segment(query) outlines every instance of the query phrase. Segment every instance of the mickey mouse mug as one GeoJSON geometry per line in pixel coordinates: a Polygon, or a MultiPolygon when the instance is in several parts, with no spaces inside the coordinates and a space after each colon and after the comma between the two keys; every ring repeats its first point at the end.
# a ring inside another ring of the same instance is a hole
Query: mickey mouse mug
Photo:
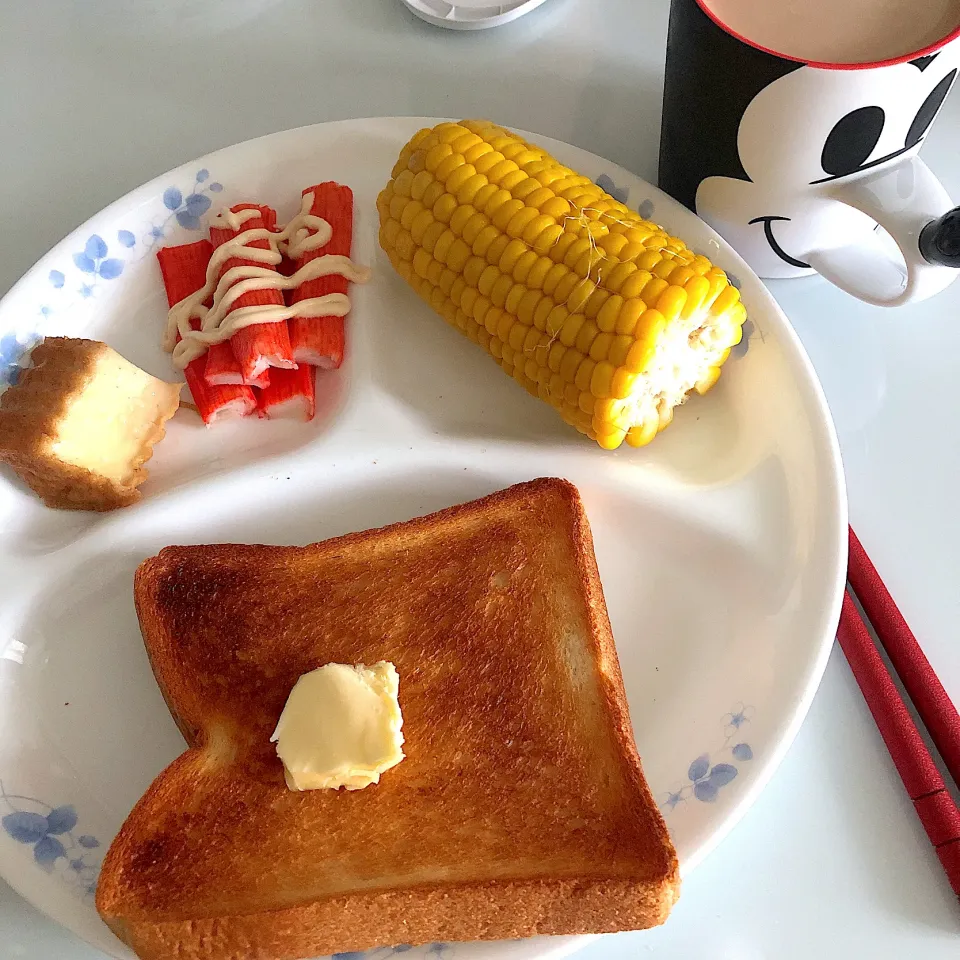
{"type": "MultiPolygon", "coordinates": [[[[658,185],[713,226],[763,278],[786,278],[818,273],[852,295],[875,305],[896,306],[939,293],[960,274],[960,210],[917,153],[960,68],[960,3],[952,30],[912,53],[867,63],[823,62],[778,53],[742,36],[720,18],[718,0],[672,0],[668,37],[658,185]]],[[[914,19],[926,0],[913,0],[914,19]]],[[[872,28],[857,23],[861,35],[872,28]]]]}

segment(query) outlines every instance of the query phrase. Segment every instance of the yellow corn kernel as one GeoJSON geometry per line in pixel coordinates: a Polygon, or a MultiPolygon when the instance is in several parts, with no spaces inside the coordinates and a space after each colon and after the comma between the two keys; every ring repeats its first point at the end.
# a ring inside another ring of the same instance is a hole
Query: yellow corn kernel
{"type": "Polygon", "coordinates": [[[499,268],[503,273],[512,275],[518,264],[520,259],[524,254],[530,252],[521,240],[513,238],[508,240],[499,258],[499,268]]]}
{"type": "Polygon", "coordinates": [[[578,368],[574,382],[581,391],[589,391],[594,370],[596,367],[596,362],[586,357],[581,362],[578,368]]]}
{"type": "Polygon", "coordinates": [[[621,234],[609,233],[597,241],[597,245],[608,255],[613,258],[619,260],[619,253],[627,244],[629,240],[621,234]]]}
{"type": "MultiPolygon", "coordinates": [[[[454,172],[460,167],[466,165],[463,156],[453,152],[441,160],[434,171],[434,174],[437,180],[446,184],[454,172]]],[[[471,174],[476,169],[471,167],[471,174]]]]}
{"type": "Polygon", "coordinates": [[[525,355],[530,356],[539,344],[541,337],[541,331],[534,327],[526,328],[526,333],[522,349],[525,355]]]}
{"type": "Polygon", "coordinates": [[[401,229],[398,233],[395,248],[398,254],[403,260],[407,261],[411,260],[416,248],[412,238],[408,232],[401,229]]]}
{"type": "Polygon", "coordinates": [[[505,229],[507,234],[511,237],[519,240],[523,238],[526,228],[532,223],[540,217],[539,212],[534,208],[524,206],[521,210],[516,213],[508,222],[505,229]]]}
{"type": "Polygon", "coordinates": [[[560,374],[566,382],[573,384],[580,365],[585,356],[579,351],[572,347],[567,347],[561,359],[559,371],[560,374]]]}
{"type": "Polygon", "coordinates": [[[504,274],[500,274],[494,284],[489,295],[491,299],[497,307],[503,308],[506,302],[507,296],[514,284],[511,276],[504,274]]]}
{"type": "Polygon", "coordinates": [[[567,308],[561,304],[556,304],[550,311],[546,318],[544,329],[545,333],[552,339],[558,337],[569,315],[567,308]]]}
{"type": "Polygon", "coordinates": [[[611,396],[614,378],[616,371],[612,364],[606,360],[601,360],[596,363],[591,377],[590,390],[593,396],[597,398],[605,398],[611,396]]]}
{"type": "Polygon", "coordinates": [[[542,297],[542,293],[538,290],[527,290],[522,296],[516,310],[516,316],[521,323],[527,326],[532,326],[534,315],[537,305],[542,297]]]}
{"type": "Polygon", "coordinates": [[[430,264],[434,262],[429,253],[421,248],[417,248],[414,254],[412,263],[415,273],[422,278],[426,278],[430,264]]]}
{"type": "Polygon", "coordinates": [[[605,332],[600,332],[595,338],[589,349],[589,354],[594,360],[599,361],[608,359],[611,345],[614,337],[613,333],[605,332]]]}
{"type": "Polygon", "coordinates": [[[628,398],[635,387],[638,377],[637,375],[631,372],[625,367],[615,369],[610,388],[610,395],[615,398],[622,399],[628,398]]]}
{"type": "Polygon", "coordinates": [[[684,288],[670,284],[657,299],[655,306],[668,323],[673,323],[680,315],[686,304],[687,294],[684,288]]]}
{"type": "Polygon", "coordinates": [[[593,321],[585,320],[578,333],[574,344],[577,349],[584,354],[588,353],[599,331],[597,326],[593,321]]]}
{"type": "Polygon", "coordinates": [[[538,303],[533,316],[533,325],[538,330],[543,332],[546,328],[546,322],[547,318],[555,306],[555,302],[548,296],[542,296],[538,303]]]}
{"type": "Polygon", "coordinates": [[[594,416],[596,421],[623,428],[629,427],[630,407],[624,400],[607,397],[597,399],[594,410],[594,416]]]}
{"type": "Polygon", "coordinates": [[[546,257],[539,257],[535,263],[530,268],[526,282],[531,289],[542,289],[547,276],[554,265],[552,260],[546,257]]]}
{"type": "Polygon", "coordinates": [[[617,449],[623,442],[627,432],[621,429],[617,429],[606,433],[597,432],[595,439],[599,446],[604,449],[610,450],[617,449]]]}
{"type": "Polygon", "coordinates": [[[442,289],[445,295],[452,300],[454,299],[451,295],[458,280],[462,283],[462,278],[448,268],[444,268],[441,272],[440,276],[437,282],[438,286],[442,289]]]}
{"type": "Polygon", "coordinates": [[[462,237],[463,228],[475,212],[472,207],[461,205],[455,208],[448,221],[448,228],[459,237],[462,237]]]}
{"type": "MultiPolygon", "coordinates": [[[[472,178],[477,175],[477,171],[473,165],[462,161],[462,164],[455,168],[445,180],[445,185],[448,192],[452,194],[457,195],[462,187],[472,178]]],[[[485,183],[487,178],[483,178],[483,182],[479,183],[473,192],[485,183]]]]}
{"type": "Polygon", "coordinates": [[[599,330],[609,333],[617,330],[618,319],[625,303],[622,297],[618,295],[610,295],[597,314],[596,322],[599,330]]]}
{"type": "Polygon", "coordinates": [[[558,340],[554,340],[550,345],[547,364],[550,370],[555,373],[559,374],[563,357],[568,349],[563,343],[558,340]]]}
{"type": "Polygon", "coordinates": [[[641,447],[646,445],[656,436],[659,426],[659,420],[656,418],[650,418],[642,424],[631,427],[626,436],[626,442],[633,447],[641,447]]]}
{"type": "Polygon", "coordinates": [[[476,288],[472,286],[466,286],[463,290],[459,298],[459,307],[472,318],[475,303],[480,295],[476,288]]]}
{"type": "Polygon", "coordinates": [[[578,280],[573,288],[565,299],[565,302],[571,312],[574,313],[582,311],[590,297],[596,289],[596,284],[591,280],[588,279],[584,280],[578,280]]]}
{"type": "Polygon", "coordinates": [[[421,201],[425,207],[432,209],[436,202],[445,192],[443,184],[433,181],[425,190],[421,201]]]}
{"type": "MultiPolygon", "coordinates": [[[[572,208],[569,202],[559,196],[555,196],[541,204],[539,208],[542,213],[559,221],[568,216],[572,213],[572,208]]],[[[543,178],[538,178],[542,184],[543,178]]]]}
{"type": "Polygon", "coordinates": [[[476,256],[471,256],[468,260],[463,269],[462,274],[466,283],[473,287],[478,287],[480,277],[488,265],[484,259],[476,256]]]}
{"type": "Polygon", "coordinates": [[[450,195],[445,193],[441,195],[432,208],[435,219],[443,223],[448,223],[456,210],[458,205],[456,199],[450,195]]]}
{"type": "Polygon", "coordinates": [[[531,222],[525,235],[524,239],[531,244],[533,250],[539,255],[544,256],[556,245],[563,233],[563,227],[556,223],[550,223],[542,227],[538,225],[542,222],[538,219],[531,222]],[[529,236],[536,227],[537,231],[534,239],[530,241],[529,236]]]}
{"type": "Polygon", "coordinates": [[[573,347],[586,320],[584,315],[571,313],[568,316],[562,328],[559,333],[559,340],[565,347],[573,347]]]}
{"type": "Polygon", "coordinates": [[[683,319],[690,319],[701,307],[709,291],[710,283],[702,276],[695,274],[684,285],[687,296],[682,312],[683,319]]]}
{"type": "Polygon", "coordinates": [[[711,310],[711,314],[715,316],[719,316],[739,302],[740,296],[739,291],[734,286],[727,286],[722,290],[714,301],[711,310]]]}
{"type": "Polygon", "coordinates": [[[559,263],[563,261],[567,252],[578,240],[572,228],[561,228],[562,232],[554,243],[552,243],[548,251],[544,251],[553,261],[559,263]]]}
{"type": "Polygon", "coordinates": [[[478,324],[484,325],[486,315],[492,306],[489,300],[481,295],[479,295],[474,302],[472,313],[473,317],[478,324]]]}
{"type": "Polygon", "coordinates": [[[558,301],[568,303],[571,294],[578,284],[583,282],[573,272],[567,272],[560,280],[557,284],[551,295],[558,301]]]}
{"type": "Polygon", "coordinates": [[[516,214],[525,209],[523,202],[510,196],[506,201],[499,205],[496,210],[492,213],[491,218],[492,224],[502,231],[506,231],[507,226],[511,220],[516,214]]]}
{"type": "Polygon", "coordinates": [[[498,237],[493,241],[487,249],[485,255],[488,262],[492,264],[498,264],[511,240],[506,234],[500,233],[498,237]]]}
{"type": "Polygon", "coordinates": [[[394,194],[390,201],[389,208],[389,214],[391,218],[399,223],[402,216],[403,212],[407,205],[408,199],[394,194]]]}
{"type": "Polygon", "coordinates": [[[511,328],[509,333],[508,342],[513,350],[519,352],[523,350],[524,345],[529,327],[525,325],[518,320],[511,328]]]}
{"type": "Polygon", "coordinates": [[[499,271],[495,266],[487,265],[481,274],[477,282],[477,288],[482,295],[489,297],[495,282],[501,275],[499,271]]]}
{"type": "Polygon", "coordinates": [[[474,212],[464,224],[460,230],[460,234],[463,240],[472,247],[479,234],[485,227],[489,225],[489,219],[483,214],[479,212],[474,212]]]}
{"type": "Polygon", "coordinates": [[[505,159],[502,154],[497,151],[490,145],[490,149],[476,160],[471,158],[469,162],[473,163],[478,172],[488,175],[491,169],[505,159]]]}
{"type": "Polygon", "coordinates": [[[658,301],[663,292],[667,289],[669,285],[667,281],[658,277],[651,277],[640,293],[640,297],[648,307],[656,307],[658,301]]]}
{"type": "Polygon", "coordinates": [[[471,249],[461,238],[456,238],[449,248],[445,262],[453,271],[461,271],[471,255],[471,249]]]}
{"type": "Polygon", "coordinates": [[[617,263],[610,269],[604,272],[603,277],[604,286],[613,293],[622,293],[622,289],[629,277],[636,273],[638,269],[635,263],[628,261],[617,263]]]}
{"type": "Polygon", "coordinates": [[[430,209],[421,209],[419,213],[414,217],[408,228],[414,240],[418,245],[422,245],[424,236],[430,225],[436,222],[430,209]]]}

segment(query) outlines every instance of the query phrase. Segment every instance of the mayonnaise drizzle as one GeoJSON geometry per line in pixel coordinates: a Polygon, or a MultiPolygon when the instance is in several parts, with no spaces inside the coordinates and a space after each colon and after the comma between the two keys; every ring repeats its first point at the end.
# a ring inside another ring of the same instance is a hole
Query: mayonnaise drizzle
{"type": "MultiPolygon", "coordinates": [[[[315,195],[311,192],[304,195],[300,212],[278,233],[262,228],[247,229],[215,249],[208,265],[204,287],[171,307],[163,340],[164,349],[171,353],[174,365],[182,369],[193,360],[203,355],[211,345],[226,341],[237,331],[253,324],[280,322],[295,317],[345,316],[350,310],[349,297],[339,293],[302,300],[288,307],[283,304],[260,305],[230,309],[243,295],[260,290],[290,290],[309,280],[336,274],[356,283],[366,283],[370,275],[369,269],[355,264],[347,256],[327,255],[314,258],[288,278],[275,271],[284,253],[292,260],[326,245],[332,237],[332,228],[326,220],[310,213],[315,195]],[[244,265],[231,268],[218,278],[223,265],[231,259],[243,259],[264,265],[244,265]],[[249,244],[259,240],[268,240],[268,248],[253,247],[249,244]],[[200,320],[200,327],[195,331],[191,324],[194,319],[200,320]],[[212,307],[203,306],[212,293],[212,307]]],[[[247,221],[262,215],[255,209],[232,211],[227,207],[211,221],[211,226],[238,231],[247,221]]]]}

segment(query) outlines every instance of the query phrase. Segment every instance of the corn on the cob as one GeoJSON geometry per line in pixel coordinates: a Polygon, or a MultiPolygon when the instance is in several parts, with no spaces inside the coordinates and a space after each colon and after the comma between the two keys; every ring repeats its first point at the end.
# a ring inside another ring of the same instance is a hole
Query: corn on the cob
{"type": "Polygon", "coordinates": [[[568,422],[608,450],[626,443],[642,447],[671,422],[674,408],[694,389],[703,394],[715,383],[731,348],[740,341],[745,310],[724,272],[578,174],[509,131],[485,121],[461,121],[419,131],[403,149],[386,188],[379,194],[380,242],[399,274],[445,319],[483,347],[529,392],[553,405],[568,422]]]}

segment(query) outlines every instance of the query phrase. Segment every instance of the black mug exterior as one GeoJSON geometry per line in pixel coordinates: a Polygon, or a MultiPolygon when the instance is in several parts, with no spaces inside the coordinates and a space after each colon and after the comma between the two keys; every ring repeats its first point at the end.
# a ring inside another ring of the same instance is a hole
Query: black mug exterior
{"type": "Polygon", "coordinates": [[[738,128],[746,108],[761,90],[778,79],[804,66],[802,62],[781,58],[745,43],[720,28],[702,9],[696,0],[672,0],[668,31],[658,176],[659,187],[696,213],[696,192],[701,181],[710,176],[724,176],[740,180],[749,180],[740,160],[737,141],[738,128]]]}

